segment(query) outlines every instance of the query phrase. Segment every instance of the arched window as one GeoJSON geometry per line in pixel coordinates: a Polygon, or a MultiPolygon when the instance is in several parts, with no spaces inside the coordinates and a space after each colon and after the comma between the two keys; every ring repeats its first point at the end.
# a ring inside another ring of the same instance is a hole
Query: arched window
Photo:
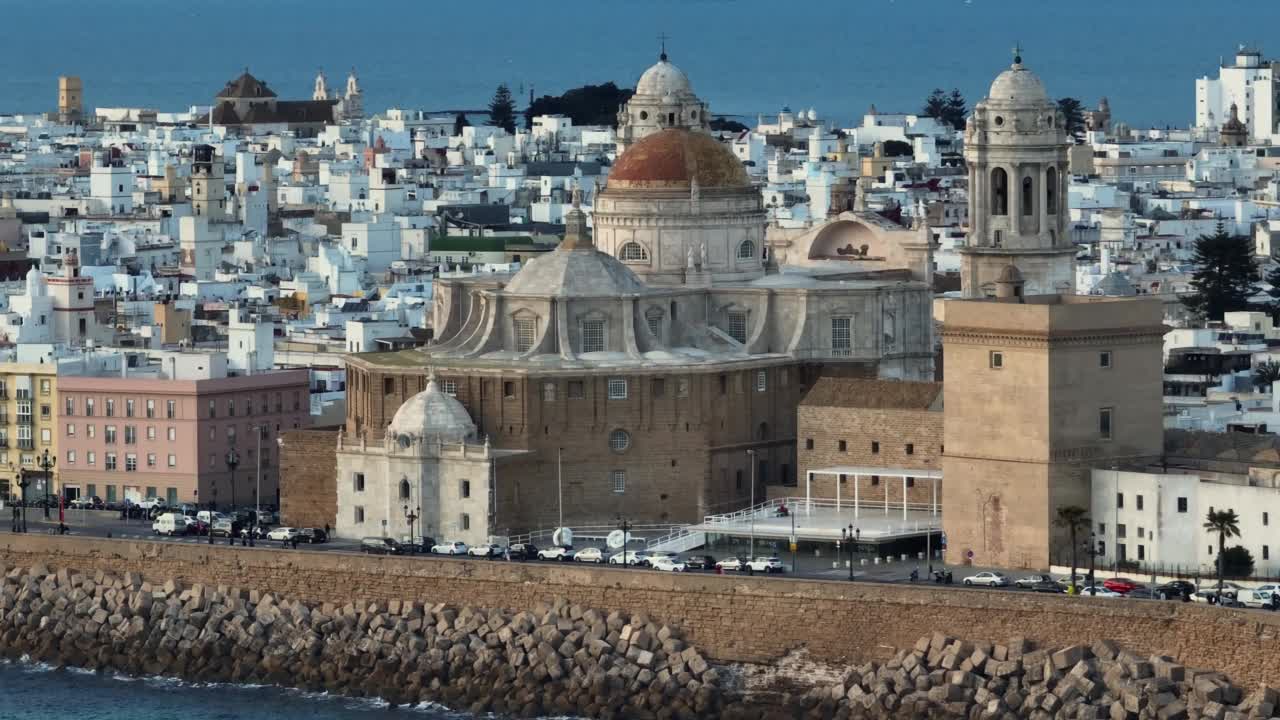
{"type": "Polygon", "coordinates": [[[643,246],[636,242],[628,242],[621,247],[619,253],[619,258],[624,261],[647,261],[649,257],[647,252],[643,246]]]}
{"type": "Polygon", "coordinates": [[[1057,208],[1058,181],[1056,168],[1050,167],[1046,172],[1046,179],[1045,183],[1046,191],[1046,209],[1048,214],[1056,214],[1057,208]]]}
{"type": "Polygon", "coordinates": [[[993,215],[1007,215],[1008,211],[1008,177],[1006,171],[1002,168],[998,167],[991,170],[991,192],[992,198],[991,211],[993,215]]]}
{"type": "Polygon", "coordinates": [[[1026,216],[1032,216],[1034,213],[1034,202],[1033,181],[1030,176],[1025,176],[1022,181],[1021,194],[1021,215],[1026,216]]]}
{"type": "Polygon", "coordinates": [[[399,487],[399,497],[403,500],[408,500],[410,497],[410,485],[407,479],[402,478],[399,487]]]}
{"type": "Polygon", "coordinates": [[[742,242],[739,246],[737,254],[738,259],[751,259],[755,257],[755,247],[753,242],[749,240],[742,242]]]}

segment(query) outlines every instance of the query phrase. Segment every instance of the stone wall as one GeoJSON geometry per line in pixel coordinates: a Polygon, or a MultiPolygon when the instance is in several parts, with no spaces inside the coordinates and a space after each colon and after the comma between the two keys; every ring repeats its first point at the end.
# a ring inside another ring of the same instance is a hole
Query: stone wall
{"type": "MultiPolygon", "coordinates": [[[[940,470],[943,433],[943,412],[927,410],[855,408],[802,406],[798,409],[797,450],[799,469],[797,487],[791,492],[804,497],[807,471],[842,466],[853,466],[940,470]]],[[[901,505],[903,486],[901,478],[878,478],[859,476],[857,490],[860,501],[870,504],[882,503],[888,491],[890,505],[901,505]]],[[[939,482],[936,495],[933,480],[912,480],[907,489],[909,503],[926,504],[943,499],[939,482]]],[[[835,499],[838,476],[816,475],[809,490],[813,498],[835,499]]],[[[853,477],[846,477],[839,487],[839,495],[851,503],[855,493],[853,477]]]]}
{"type": "Polygon", "coordinates": [[[283,523],[296,527],[322,527],[335,525],[337,508],[336,480],[337,472],[336,456],[337,430],[312,430],[287,431],[281,434],[283,445],[280,453],[281,519],[283,523]]]}
{"type": "Polygon", "coordinates": [[[499,608],[520,608],[560,598],[596,608],[641,613],[685,629],[689,640],[719,662],[767,662],[804,647],[814,659],[833,662],[859,662],[887,657],[937,630],[954,636],[997,642],[1020,635],[1047,647],[1111,639],[1136,652],[1169,655],[1190,666],[1221,670],[1239,683],[1280,682],[1280,617],[1265,612],[1228,610],[1187,603],[1056,597],[1009,592],[826,581],[811,581],[583,568],[570,565],[371,557],[352,554],[73,538],[6,534],[0,537],[0,564],[64,566],[87,571],[138,572],[150,581],[181,580],[267,591],[309,602],[333,602],[410,600],[499,608]]]}

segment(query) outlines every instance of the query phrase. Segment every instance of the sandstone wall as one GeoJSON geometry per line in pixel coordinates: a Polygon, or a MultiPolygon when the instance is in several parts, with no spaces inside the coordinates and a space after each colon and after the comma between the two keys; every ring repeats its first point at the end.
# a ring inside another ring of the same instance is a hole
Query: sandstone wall
{"type": "Polygon", "coordinates": [[[1020,635],[1048,647],[1112,639],[1139,653],[1169,655],[1190,666],[1221,670],[1239,683],[1280,682],[1280,617],[1266,612],[1226,610],[1182,603],[1037,596],[1023,593],[822,581],[802,581],[691,574],[682,575],[549,564],[369,557],[351,554],[104,540],[6,534],[0,537],[0,565],[30,565],[38,562],[84,570],[132,571],[159,582],[170,578],[268,591],[308,602],[406,600],[516,609],[559,598],[597,608],[639,613],[685,628],[689,640],[718,662],[767,662],[797,648],[807,648],[816,660],[858,662],[887,657],[937,630],[954,637],[998,642],[1020,635]]]}
{"type": "Polygon", "coordinates": [[[337,470],[336,459],[337,430],[312,430],[290,430],[281,434],[283,443],[280,455],[281,521],[295,527],[322,527],[335,525],[337,508],[336,479],[337,470]]]}

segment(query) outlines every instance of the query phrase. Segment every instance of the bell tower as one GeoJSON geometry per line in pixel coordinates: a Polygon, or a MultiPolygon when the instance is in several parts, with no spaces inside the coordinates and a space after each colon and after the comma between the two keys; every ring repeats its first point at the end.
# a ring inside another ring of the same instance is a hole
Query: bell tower
{"type": "Polygon", "coordinates": [[[998,281],[1007,266],[1013,265],[1024,279],[1026,294],[1074,293],[1074,248],[1067,233],[1068,138],[1064,116],[1050,100],[1039,78],[1022,64],[1021,50],[1015,47],[1014,63],[993,81],[987,97],[977,103],[965,129],[965,158],[968,166],[970,229],[966,245],[960,249],[963,295],[968,298],[994,297],[998,281]]]}

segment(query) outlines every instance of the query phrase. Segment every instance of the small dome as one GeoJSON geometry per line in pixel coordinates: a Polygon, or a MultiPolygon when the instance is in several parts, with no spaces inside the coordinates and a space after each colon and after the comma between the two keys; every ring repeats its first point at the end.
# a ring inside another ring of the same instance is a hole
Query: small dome
{"type": "Polygon", "coordinates": [[[1005,103],[1011,103],[1020,105],[1047,104],[1050,100],[1039,77],[1020,63],[1016,63],[996,77],[990,87],[987,100],[1005,103]]]}
{"type": "Polygon", "coordinates": [[[389,426],[389,430],[396,438],[437,439],[447,442],[461,442],[476,435],[476,427],[469,414],[460,402],[440,389],[435,380],[431,378],[425,390],[412,396],[398,409],[389,426]]]}
{"type": "Polygon", "coordinates": [[[701,190],[750,187],[750,181],[740,161],[730,150],[706,133],[676,128],[672,128],[648,135],[624,151],[609,174],[605,192],[617,188],[690,189],[695,180],[701,190]]]}
{"type": "Polygon", "coordinates": [[[643,293],[647,289],[630,268],[612,256],[588,246],[569,249],[561,247],[552,252],[530,258],[506,286],[504,291],[513,294],[547,297],[614,297],[643,293]]]}
{"type": "Polygon", "coordinates": [[[664,55],[662,59],[644,72],[637,83],[635,94],[656,97],[688,95],[692,95],[693,91],[687,76],[678,67],[666,60],[664,55]]]}

